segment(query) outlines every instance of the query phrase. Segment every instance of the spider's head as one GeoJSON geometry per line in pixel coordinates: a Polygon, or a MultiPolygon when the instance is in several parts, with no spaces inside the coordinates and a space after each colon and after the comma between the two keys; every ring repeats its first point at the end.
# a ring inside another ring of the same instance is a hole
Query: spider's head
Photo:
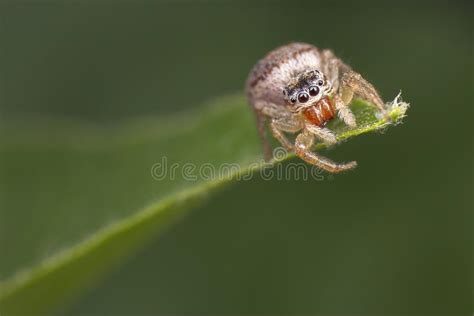
{"type": "Polygon", "coordinates": [[[318,70],[310,70],[300,74],[296,77],[284,87],[283,92],[286,101],[293,112],[300,112],[305,109],[314,105],[329,94],[332,88],[331,84],[326,79],[323,73],[318,70]]]}

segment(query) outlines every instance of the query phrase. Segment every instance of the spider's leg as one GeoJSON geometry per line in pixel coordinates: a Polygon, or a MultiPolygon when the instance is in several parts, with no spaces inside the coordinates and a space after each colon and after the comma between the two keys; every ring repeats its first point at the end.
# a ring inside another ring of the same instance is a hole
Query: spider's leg
{"type": "Polygon", "coordinates": [[[286,117],[284,118],[278,118],[280,119],[273,118],[270,125],[273,136],[289,151],[293,151],[294,147],[293,145],[284,134],[283,132],[295,133],[302,129],[303,125],[303,122],[293,117],[286,117]]]}
{"type": "Polygon", "coordinates": [[[314,165],[327,171],[332,173],[336,173],[352,169],[356,167],[357,163],[354,161],[346,163],[336,163],[329,159],[318,155],[310,150],[312,145],[314,141],[314,137],[309,131],[305,130],[297,136],[295,143],[295,151],[298,156],[305,161],[310,164],[314,165]]]}
{"type": "Polygon", "coordinates": [[[289,111],[283,106],[264,101],[259,101],[254,104],[253,108],[257,118],[257,127],[263,147],[263,155],[266,162],[273,158],[272,148],[268,139],[265,127],[266,119],[267,116],[272,118],[272,123],[270,126],[273,136],[289,150],[294,146],[289,142],[281,131],[285,131],[289,128],[290,130],[294,124],[294,114],[289,111]],[[281,123],[274,123],[279,125],[275,127],[273,121],[277,120],[281,123]],[[290,127],[284,125],[284,122],[288,122],[286,125],[290,125],[290,127]]]}
{"type": "Polygon", "coordinates": [[[306,130],[323,141],[325,143],[328,145],[334,145],[337,141],[335,134],[330,130],[327,128],[320,127],[313,125],[308,124],[306,127],[306,130]]]}
{"type": "Polygon", "coordinates": [[[321,52],[321,67],[324,74],[331,84],[333,89],[337,90],[339,86],[339,75],[341,64],[343,64],[341,60],[337,58],[331,50],[326,49],[321,52]]]}
{"type": "Polygon", "coordinates": [[[287,109],[283,106],[268,102],[262,101],[260,101],[255,104],[255,109],[259,110],[260,111],[265,115],[274,118],[282,118],[291,117],[295,115],[287,109]]]}
{"type": "Polygon", "coordinates": [[[266,123],[266,116],[262,113],[254,108],[255,118],[256,116],[257,128],[258,132],[262,145],[263,153],[265,162],[266,161],[270,161],[272,157],[272,150],[271,145],[268,139],[265,127],[266,123]]]}
{"type": "Polygon", "coordinates": [[[344,105],[349,105],[354,95],[355,94],[370,102],[376,106],[380,111],[384,113],[386,111],[384,103],[376,90],[373,85],[366,80],[358,73],[352,70],[346,70],[343,74],[340,80],[340,84],[338,94],[340,98],[344,105]]]}
{"type": "Polygon", "coordinates": [[[321,53],[322,61],[322,70],[331,84],[333,91],[338,91],[334,96],[336,110],[341,120],[347,125],[353,128],[356,126],[356,121],[352,111],[348,108],[353,96],[353,91],[349,86],[344,86],[344,82],[341,78],[341,74],[353,71],[348,66],[343,63],[340,59],[336,57],[332,51],[326,49],[321,53]],[[343,102],[343,91],[345,99],[343,102]]]}

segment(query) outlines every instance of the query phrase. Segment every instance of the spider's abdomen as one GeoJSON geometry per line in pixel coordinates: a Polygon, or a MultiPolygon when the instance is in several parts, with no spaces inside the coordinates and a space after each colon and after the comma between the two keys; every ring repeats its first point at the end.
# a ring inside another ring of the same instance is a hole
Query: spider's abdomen
{"type": "Polygon", "coordinates": [[[275,49],[262,59],[255,65],[250,73],[246,83],[246,93],[251,104],[258,100],[262,100],[279,105],[285,105],[285,100],[282,91],[289,82],[295,78],[301,73],[310,69],[321,69],[321,56],[319,50],[313,45],[302,43],[292,43],[275,49]]]}
{"type": "Polygon", "coordinates": [[[327,122],[334,118],[336,113],[334,105],[331,100],[327,96],[318,102],[314,105],[304,110],[303,113],[306,119],[313,124],[320,127],[324,126],[327,122]]]}

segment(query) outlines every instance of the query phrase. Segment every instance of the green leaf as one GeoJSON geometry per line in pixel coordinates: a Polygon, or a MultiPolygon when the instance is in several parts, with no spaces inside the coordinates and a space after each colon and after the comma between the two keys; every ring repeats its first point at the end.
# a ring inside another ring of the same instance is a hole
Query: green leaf
{"type": "MultiPolygon", "coordinates": [[[[2,252],[0,264],[0,314],[5,315],[49,312],[68,302],[84,289],[90,286],[109,270],[142,247],[194,207],[206,201],[219,188],[244,176],[250,176],[267,165],[261,160],[261,151],[252,113],[242,96],[232,96],[216,100],[202,109],[167,118],[134,120],[109,126],[85,126],[76,122],[44,122],[38,125],[17,123],[2,127],[0,147],[2,180],[0,193],[2,199],[0,240],[2,252]],[[194,170],[189,170],[188,176],[182,175],[186,166],[195,166],[194,170]],[[231,163],[233,168],[214,168],[231,163]]],[[[356,99],[352,106],[359,126],[351,131],[337,119],[328,126],[336,131],[340,141],[365,133],[381,130],[390,125],[399,123],[404,116],[408,106],[397,98],[392,105],[387,119],[377,117],[374,107],[356,99]]]]}

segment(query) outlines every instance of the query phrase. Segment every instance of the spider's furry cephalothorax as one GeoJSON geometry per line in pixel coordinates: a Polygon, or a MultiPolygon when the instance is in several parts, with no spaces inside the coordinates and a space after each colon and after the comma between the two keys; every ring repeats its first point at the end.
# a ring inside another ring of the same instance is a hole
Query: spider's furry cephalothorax
{"type": "Polygon", "coordinates": [[[336,143],[336,137],[333,132],[326,127],[326,123],[337,116],[350,127],[356,127],[355,118],[348,106],[355,94],[375,105],[382,113],[386,113],[385,106],[376,89],[359,74],[346,65],[329,50],[320,50],[313,45],[302,43],[292,43],[273,50],[255,65],[250,74],[246,83],[246,92],[249,102],[256,113],[258,130],[263,142],[264,154],[267,160],[271,158],[271,147],[265,135],[266,118],[270,118],[270,128],[273,135],[287,150],[293,151],[302,159],[309,163],[320,167],[330,172],[338,172],[351,169],[356,166],[356,162],[342,163],[336,163],[311,151],[315,139],[319,139],[330,145],[336,143]],[[284,133],[299,133],[293,144],[284,133]]]}

